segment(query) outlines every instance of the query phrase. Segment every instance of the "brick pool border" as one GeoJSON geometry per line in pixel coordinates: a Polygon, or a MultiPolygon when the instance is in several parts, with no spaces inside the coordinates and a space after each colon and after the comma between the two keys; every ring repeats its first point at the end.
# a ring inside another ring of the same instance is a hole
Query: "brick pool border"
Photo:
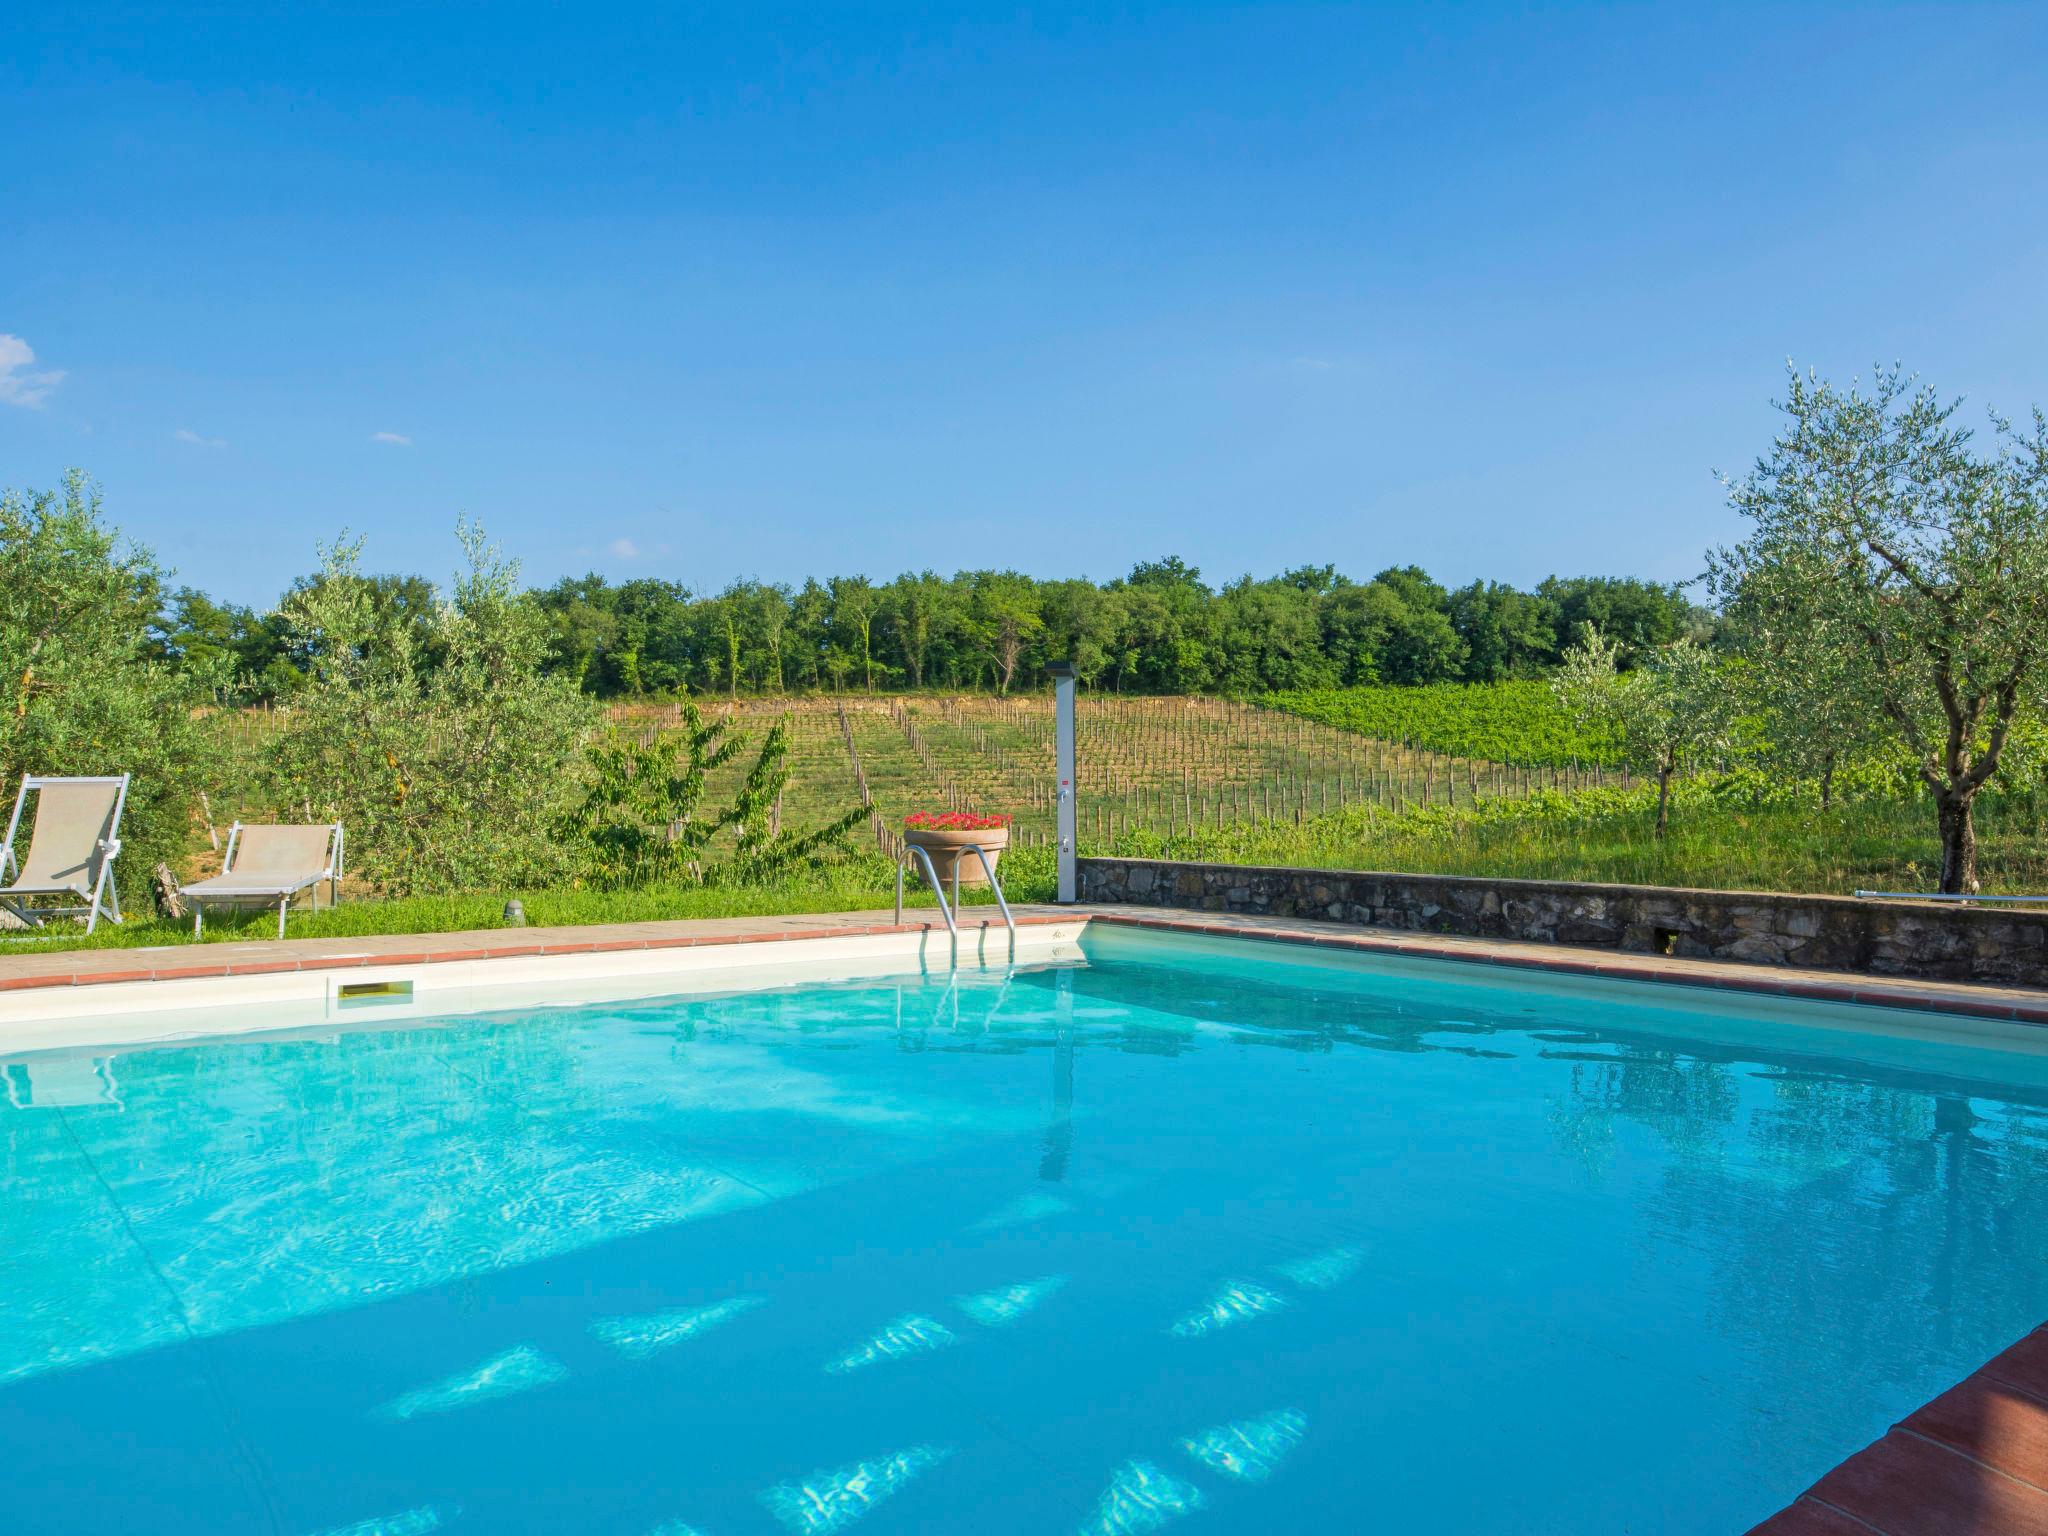
{"type": "Polygon", "coordinates": [[[1750,1536],[2041,1536],[2048,1531],[2048,1326],[2024,1337],[1964,1380],[1893,1426],[1883,1437],[1838,1465],[1787,1507],[1751,1529],[1750,1536]]]}

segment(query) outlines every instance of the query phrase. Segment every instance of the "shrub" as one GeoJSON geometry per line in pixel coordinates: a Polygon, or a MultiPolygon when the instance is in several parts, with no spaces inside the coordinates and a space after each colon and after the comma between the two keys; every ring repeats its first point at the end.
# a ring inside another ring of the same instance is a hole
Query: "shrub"
{"type": "Polygon", "coordinates": [[[310,677],[288,708],[270,761],[281,812],[346,823],[351,869],[392,894],[542,884],[563,878],[571,861],[554,833],[571,794],[579,748],[594,724],[594,709],[572,680],[541,675],[547,640],[544,616],[516,586],[517,572],[471,525],[457,524],[467,568],[425,622],[373,601],[372,583],[359,572],[360,540],[324,550],[322,578],[294,592],[284,605],[294,645],[307,660],[310,677]]]}
{"type": "Polygon", "coordinates": [[[780,798],[789,778],[786,728],[779,722],[769,730],[756,757],[729,804],[707,812],[705,805],[709,774],[737,757],[746,743],[722,720],[707,722],[693,702],[681,702],[682,729],[641,741],[614,730],[587,747],[588,780],[577,803],[563,821],[564,836],[576,846],[581,873],[593,884],[605,889],[639,889],[660,885],[707,884],[767,884],[802,868],[814,867],[844,852],[846,834],[866,817],[865,809],[857,805],[826,825],[801,833],[785,832],[780,825],[780,798]],[[730,854],[720,862],[710,858],[714,839],[730,827],[734,834],[730,854]]]}

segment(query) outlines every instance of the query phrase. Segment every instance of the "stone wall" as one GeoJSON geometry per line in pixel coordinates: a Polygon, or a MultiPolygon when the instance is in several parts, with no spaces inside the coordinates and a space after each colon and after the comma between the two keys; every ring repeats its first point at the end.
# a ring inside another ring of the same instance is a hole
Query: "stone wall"
{"type": "Polygon", "coordinates": [[[1406,930],[2048,989],[2048,909],[1859,900],[1841,897],[1206,864],[1086,857],[1079,861],[1079,897],[1084,903],[1117,903],[1325,920],[1406,930]]]}

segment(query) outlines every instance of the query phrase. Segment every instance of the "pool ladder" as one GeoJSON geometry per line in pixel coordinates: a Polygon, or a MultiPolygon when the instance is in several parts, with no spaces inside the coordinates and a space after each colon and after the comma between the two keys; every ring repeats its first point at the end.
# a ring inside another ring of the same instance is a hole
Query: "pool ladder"
{"type": "MultiPolygon", "coordinates": [[[[899,927],[903,922],[905,873],[910,857],[914,856],[933,891],[949,933],[949,967],[957,971],[959,933],[955,915],[959,902],[959,864],[961,855],[956,854],[953,865],[953,899],[950,905],[929,853],[921,846],[905,844],[904,856],[899,858],[896,879],[895,922],[899,927]]],[[[985,850],[977,843],[967,846],[980,861],[1007,929],[1010,964],[1016,960],[1017,927],[998,878],[985,850]]]]}

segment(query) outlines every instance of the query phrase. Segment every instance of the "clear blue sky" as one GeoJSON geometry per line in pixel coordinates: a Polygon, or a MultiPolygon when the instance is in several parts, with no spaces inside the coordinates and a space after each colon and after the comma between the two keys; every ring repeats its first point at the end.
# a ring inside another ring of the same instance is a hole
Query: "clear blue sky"
{"type": "Polygon", "coordinates": [[[1743,467],[1765,443],[1787,356],[1841,377],[1895,357],[1980,404],[2048,403],[2048,6],[1035,6],[61,4],[8,5],[0,22],[0,335],[0,485],[46,485],[75,463],[103,480],[111,515],[201,587],[264,603],[344,524],[368,535],[373,568],[449,571],[457,513],[477,514],[539,581],[586,569],[688,581],[993,564],[1102,577],[1176,551],[1216,578],[1330,561],[1358,575],[1412,560],[1449,582],[1595,571],[1685,579],[1732,526],[1710,471],[1743,467]]]}

